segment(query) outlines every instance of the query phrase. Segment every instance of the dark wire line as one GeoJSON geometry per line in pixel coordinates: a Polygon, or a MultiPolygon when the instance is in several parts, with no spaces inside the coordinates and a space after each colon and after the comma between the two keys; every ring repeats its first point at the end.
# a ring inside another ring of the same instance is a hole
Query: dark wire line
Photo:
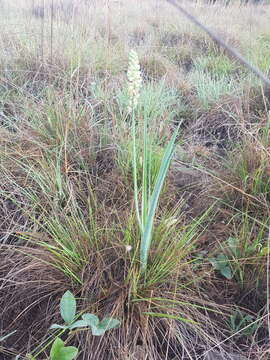
{"type": "Polygon", "coordinates": [[[248,62],[238,51],[227,44],[218,36],[213,32],[206,26],[199,21],[196,17],[191,14],[182,7],[177,0],[165,0],[165,1],[173,6],[187,18],[192,22],[195,24],[208,34],[211,38],[225,49],[234,57],[247,68],[256,75],[266,84],[270,87],[270,79],[262,72],[257,68],[248,62]]]}

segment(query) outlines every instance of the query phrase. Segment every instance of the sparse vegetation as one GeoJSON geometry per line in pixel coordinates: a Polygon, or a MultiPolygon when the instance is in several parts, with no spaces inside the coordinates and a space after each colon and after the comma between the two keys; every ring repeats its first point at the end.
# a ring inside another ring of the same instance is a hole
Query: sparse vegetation
{"type": "MultiPolygon", "coordinates": [[[[111,360],[170,360],[269,359],[269,255],[270,185],[269,89],[215,43],[162,1],[110,1],[101,2],[86,0],[11,1],[1,0],[0,6],[0,278],[0,359],[7,360],[111,360]]],[[[269,3],[189,3],[184,5],[266,74],[270,68],[269,3]]]]}

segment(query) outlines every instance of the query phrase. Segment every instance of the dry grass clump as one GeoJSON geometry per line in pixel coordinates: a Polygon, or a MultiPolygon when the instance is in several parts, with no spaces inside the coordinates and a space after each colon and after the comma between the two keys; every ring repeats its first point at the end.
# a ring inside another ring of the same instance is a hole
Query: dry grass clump
{"type": "MultiPolygon", "coordinates": [[[[141,347],[141,351],[146,351],[150,359],[162,359],[170,353],[170,358],[185,352],[191,346],[190,337],[197,328],[202,342],[205,335],[199,324],[192,324],[200,317],[204,318],[213,304],[189,285],[188,274],[194,272],[189,264],[189,254],[195,243],[198,230],[197,220],[190,224],[185,223],[185,219],[177,218],[177,226],[168,225],[174,215],[174,209],[161,209],[162,219],[155,232],[155,244],[150,255],[150,266],[146,277],[141,275],[138,269],[138,255],[136,226],[130,211],[133,197],[127,196],[126,188],[119,178],[119,173],[114,175],[112,170],[107,173],[99,172],[98,177],[99,181],[91,180],[91,171],[86,171],[90,176],[87,182],[82,171],[70,167],[68,153],[55,152],[62,142],[71,148],[69,141],[74,141],[71,132],[63,140],[60,132],[55,141],[46,144],[47,148],[34,157],[29,154],[21,162],[18,151],[26,144],[22,144],[11,154],[7,154],[6,161],[10,162],[10,184],[19,190],[33,207],[28,209],[27,213],[32,222],[27,231],[17,233],[20,240],[11,246],[3,247],[5,252],[1,270],[6,274],[0,286],[4,289],[1,300],[4,304],[5,315],[2,330],[6,331],[15,324],[9,321],[16,308],[16,318],[21,324],[22,328],[30,323],[27,338],[18,336],[15,345],[12,337],[14,351],[25,351],[25,341],[31,341],[30,350],[45,336],[47,326],[55,311],[55,304],[46,311],[46,321],[43,327],[36,330],[39,321],[43,321],[43,306],[50,306],[50,299],[73,284],[74,290],[80,297],[82,308],[100,314],[108,314],[122,318],[123,326],[101,343],[88,334],[79,336],[79,343],[85,358],[120,358],[127,350],[130,355],[141,347]],[[178,339],[178,327],[184,328],[189,339],[178,339]],[[19,296],[25,300],[22,305],[22,310],[12,301],[19,296]],[[25,180],[23,186],[18,179],[18,170],[25,180]],[[171,243],[170,236],[179,237],[179,241],[171,243]],[[128,243],[132,249],[130,253],[125,249],[128,243]],[[163,320],[154,316],[162,313],[163,320]],[[63,167],[67,161],[67,169],[60,166],[63,160],[63,167]],[[32,311],[38,312],[33,320],[32,311]],[[37,287],[37,283],[44,283],[43,287],[37,287]],[[177,231],[181,222],[181,233],[177,231]],[[16,271],[12,270],[16,262],[16,271]],[[130,335],[134,340],[130,344],[130,335]],[[8,294],[12,291],[12,299],[8,294]],[[167,308],[167,302],[172,305],[167,308]],[[178,286],[182,289],[179,293],[178,286]]],[[[32,139],[33,143],[44,144],[37,133],[32,139]]],[[[90,166],[91,162],[84,158],[84,164],[90,166]]],[[[20,207],[15,198],[11,200],[20,207]]]]}
{"type": "MultiPolygon", "coordinates": [[[[125,352],[134,353],[139,345],[147,347],[150,358],[164,358],[170,347],[173,354],[185,352],[184,348],[192,344],[184,339],[180,341],[175,333],[181,321],[187,322],[186,333],[194,334],[193,321],[200,316],[205,317],[208,310],[204,308],[204,304],[211,307],[207,298],[203,298],[196,290],[189,286],[185,274],[192,273],[189,263],[190,251],[194,247],[201,220],[189,223],[179,217],[175,223],[175,201],[162,201],[164,209],[160,208],[160,220],[155,233],[156,241],[150,255],[150,265],[147,277],[140,275],[138,264],[138,235],[132,214],[132,193],[116,167],[115,153],[99,145],[102,132],[94,116],[89,117],[89,110],[69,97],[62,98],[50,90],[46,96],[29,111],[25,120],[18,124],[15,135],[11,133],[1,142],[1,166],[5,187],[0,193],[4,202],[9,201],[26,217],[27,227],[21,228],[15,225],[8,231],[16,236],[13,242],[4,246],[2,271],[10,276],[1,277],[1,286],[4,290],[1,300],[4,304],[5,315],[1,330],[6,332],[15,324],[9,321],[15,311],[16,321],[20,322],[19,337],[11,337],[13,352],[38,351],[35,347],[44,339],[49,322],[55,312],[55,305],[46,312],[46,323],[37,331],[38,322],[43,320],[43,306],[50,306],[50,297],[60,295],[58,283],[62,277],[61,291],[72,287],[82,300],[81,306],[96,313],[110,314],[122,318],[123,327],[101,344],[88,335],[80,337],[80,345],[86,358],[119,358],[125,352]],[[12,299],[19,298],[26,299],[21,309],[12,299]],[[164,320],[155,319],[155,313],[161,313],[164,320]],[[134,334],[136,341],[131,343],[128,334],[134,334]],[[27,335],[20,332],[27,325],[29,329],[27,335]],[[42,293],[36,282],[44,283],[42,293]],[[179,294],[176,288],[177,284],[184,289],[179,294]],[[132,252],[126,252],[126,245],[131,246],[132,252]],[[168,312],[166,302],[173,303],[168,312]],[[171,243],[170,236],[180,240],[171,243]],[[32,311],[41,312],[33,317],[32,311]],[[90,343],[92,350],[85,352],[90,343]],[[29,349],[24,347],[29,340],[29,349]],[[50,278],[42,277],[43,272],[50,278]],[[16,271],[12,270],[16,261],[16,271]],[[147,323],[150,330],[144,329],[147,323]],[[14,287],[8,284],[19,284],[14,287]],[[31,272],[36,274],[31,278],[31,272]],[[23,295],[24,288],[27,295],[23,295]],[[12,291],[12,298],[8,294],[12,291]]],[[[201,342],[206,335],[201,331],[201,342]]],[[[165,192],[164,199],[169,199],[165,192]]]]}
{"type": "Polygon", "coordinates": [[[66,1],[56,1],[55,3],[51,3],[50,5],[46,3],[44,4],[34,5],[31,9],[31,13],[34,17],[43,19],[43,18],[47,16],[51,16],[54,18],[60,19],[67,22],[71,20],[73,16],[75,16],[78,12],[78,7],[75,2],[74,0],[68,0],[66,1]]]}
{"type": "Polygon", "coordinates": [[[209,142],[213,142],[220,147],[231,147],[236,141],[241,139],[245,130],[245,126],[249,126],[241,121],[243,117],[243,107],[241,99],[231,96],[223,96],[218,103],[212,105],[208,111],[201,111],[201,114],[195,123],[191,125],[190,131],[195,136],[202,138],[205,143],[209,142]]]}
{"type": "Polygon", "coordinates": [[[172,48],[166,49],[165,53],[170,60],[171,61],[181,70],[181,69],[187,72],[191,71],[194,65],[194,59],[196,56],[196,54],[189,45],[184,45],[186,46],[181,46],[181,51],[180,48],[172,48]]]}
{"type": "Polygon", "coordinates": [[[253,206],[257,207],[257,212],[261,210],[263,214],[267,211],[269,198],[268,181],[269,183],[269,156],[267,147],[261,147],[262,145],[255,140],[251,140],[242,145],[241,148],[238,147],[231,153],[226,165],[226,175],[225,179],[228,183],[227,192],[224,188],[224,194],[229,194],[230,197],[235,200],[235,204],[239,204],[242,207],[244,203],[251,210],[253,206]]]}
{"type": "Polygon", "coordinates": [[[270,108],[270,92],[268,87],[249,87],[247,90],[247,104],[246,106],[250,112],[255,114],[258,117],[263,119],[265,118],[265,114],[270,108]]]}
{"type": "Polygon", "coordinates": [[[1,280],[0,300],[1,308],[1,332],[12,332],[16,327],[16,335],[10,337],[6,343],[1,356],[5,356],[5,353],[15,356],[19,353],[25,354],[34,346],[39,345],[44,335],[51,323],[56,311],[57,301],[66,287],[69,287],[68,283],[63,275],[55,269],[45,265],[49,258],[43,250],[33,248],[28,254],[26,248],[17,246],[15,251],[15,246],[2,246],[1,267],[0,266],[1,280]]]}
{"type": "Polygon", "coordinates": [[[128,36],[129,36],[129,42],[131,47],[136,46],[143,46],[146,41],[147,37],[149,33],[144,28],[138,27],[139,28],[135,28],[128,36]]]}
{"type": "Polygon", "coordinates": [[[143,76],[146,80],[159,80],[163,78],[167,75],[169,71],[172,71],[172,65],[165,60],[167,59],[160,57],[162,56],[152,54],[151,56],[146,56],[140,60],[141,67],[143,76]]]}

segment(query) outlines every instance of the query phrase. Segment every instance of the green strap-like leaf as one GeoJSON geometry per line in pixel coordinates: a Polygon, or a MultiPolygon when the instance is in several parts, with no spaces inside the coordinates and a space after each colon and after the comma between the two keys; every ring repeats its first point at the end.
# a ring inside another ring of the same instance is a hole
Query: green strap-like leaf
{"type": "Polygon", "coordinates": [[[169,143],[166,148],[164,153],[159,171],[152,196],[151,196],[148,216],[147,219],[141,241],[140,256],[141,264],[141,268],[143,271],[146,270],[147,264],[148,254],[151,242],[154,219],[155,214],[157,207],[160,194],[168,171],[170,165],[174,150],[174,146],[175,142],[178,132],[178,127],[174,133],[169,143]]]}

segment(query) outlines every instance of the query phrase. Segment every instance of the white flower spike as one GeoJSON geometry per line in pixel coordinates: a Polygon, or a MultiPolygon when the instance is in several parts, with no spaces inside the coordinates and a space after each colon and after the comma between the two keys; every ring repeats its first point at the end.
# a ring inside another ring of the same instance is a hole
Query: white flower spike
{"type": "Polygon", "coordinates": [[[137,107],[139,95],[140,95],[140,89],[142,85],[142,79],[140,69],[139,60],[136,51],[132,50],[131,50],[129,54],[129,64],[127,73],[127,77],[129,82],[128,90],[129,100],[128,111],[131,112],[137,107]]]}

